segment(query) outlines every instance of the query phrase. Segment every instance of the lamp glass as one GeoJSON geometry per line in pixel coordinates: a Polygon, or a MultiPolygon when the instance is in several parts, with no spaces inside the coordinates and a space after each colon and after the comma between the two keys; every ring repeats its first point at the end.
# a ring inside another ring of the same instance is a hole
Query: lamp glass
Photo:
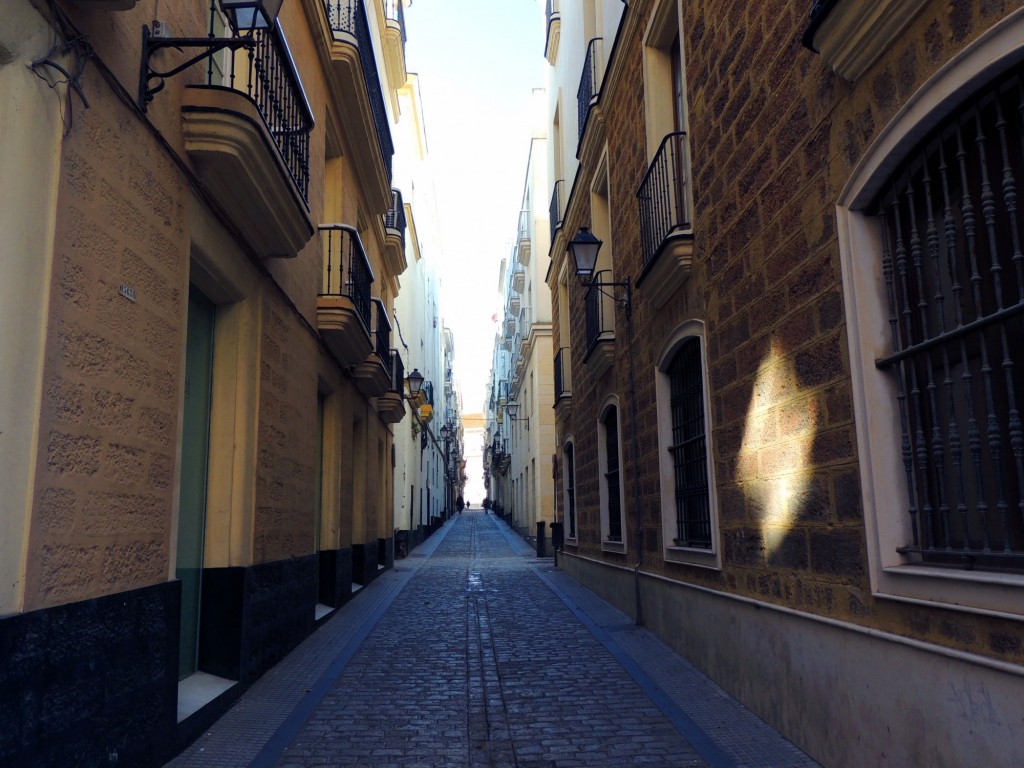
{"type": "Polygon", "coordinates": [[[440,435],[443,440],[447,440],[449,436],[450,431],[448,425],[443,425],[440,430],[440,435]]]}
{"type": "Polygon", "coordinates": [[[266,29],[276,27],[276,22],[282,6],[283,0],[221,0],[221,6],[236,33],[250,33],[257,29],[266,29]]]}
{"type": "Polygon", "coordinates": [[[415,367],[410,374],[406,378],[410,394],[413,397],[417,396],[421,390],[424,381],[424,377],[415,367]]]}
{"type": "Polygon", "coordinates": [[[519,405],[516,401],[511,401],[507,403],[506,408],[509,415],[515,421],[518,411],[519,405]]]}
{"type": "Polygon", "coordinates": [[[569,243],[569,249],[573,259],[577,276],[584,278],[590,277],[593,273],[596,265],[598,254],[603,242],[594,236],[587,227],[581,227],[578,233],[569,243]]]}

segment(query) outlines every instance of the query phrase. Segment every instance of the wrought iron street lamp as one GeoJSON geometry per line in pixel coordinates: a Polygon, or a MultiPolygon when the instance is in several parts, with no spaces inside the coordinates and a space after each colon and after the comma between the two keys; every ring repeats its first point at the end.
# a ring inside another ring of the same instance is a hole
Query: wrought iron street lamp
{"type": "Polygon", "coordinates": [[[511,399],[506,405],[506,410],[510,421],[517,422],[525,422],[525,426],[528,432],[529,430],[529,417],[517,418],[517,414],[519,409],[519,403],[511,399]]]}
{"type": "Polygon", "coordinates": [[[227,16],[232,27],[236,32],[240,33],[244,30],[250,33],[256,29],[269,29],[274,28],[284,0],[221,0],[221,7],[227,16]]]}
{"type": "Polygon", "coordinates": [[[174,38],[155,35],[147,24],[142,27],[142,44],[138,93],[138,104],[143,112],[147,111],[148,105],[155,95],[164,88],[165,80],[178,74],[199,62],[225,49],[253,48],[256,42],[254,34],[257,30],[272,30],[276,25],[283,0],[220,0],[221,7],[227,16],[234,35],[230,37],[184,37],[174,38]],[[158,70],[151,66],[150,59],[155,52],[164,48],[185,49],[201,49],[201,53],[168,70],[158,70]]]}
{"type": "Polygon", "coordinates": [[[603,242],[591,233],[587,227],[581,227],[577,234],[568,244],[568,249],[573,259],[575,272],[581,283],[585,288],[595,288],[605,295],[622,305],[628,318],[631,313],[631,283],[628,276],[625,281],[617,282],[607,282],[595,280],[594,276],[598,255],[603,242]],[[621,296],[616,296],[603,289],[619,287],[623,289],[621,296]]]}
{"type": "Polygon", "coordinates": [[[419,394],[422,388],[424,381],[424,377],[415,367],[408,375],[406,378],[406,383],[408,387],[410,399],[415,399],[419,394]]]}

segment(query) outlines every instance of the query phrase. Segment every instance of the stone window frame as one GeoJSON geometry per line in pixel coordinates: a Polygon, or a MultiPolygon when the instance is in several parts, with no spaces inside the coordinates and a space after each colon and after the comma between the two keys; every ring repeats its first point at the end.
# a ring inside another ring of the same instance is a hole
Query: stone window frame
{"type": "Polygon", "coordinates": [[[663,554],[666,562],[681,563],[718,570],[722,569],[722,561],[715,476],[710,394],[707,361],[707,347],[704,322],[691,318],[680,324],[668,337],[659,351],[654,372],[658,434],[658,447],[663,554]],[[675,546],[671,544],[676,536],[675,472],[673,458],[668,449],[672,442],[671,382],[667,370],[676,353],[684,342],[696,336],[700,343],[704,407],[711,541],[710,549],[675,546]]]}
{"type": "Polygon", "coordinates": [[[851,373],[870,584],[875,597],[925,605],[939,605],[955,610],[1021,619],[1024,615],[1024,604],[1020,599],[1024,575],[943,568],[911,563],[895,549],[909,540],[908,497],[900,444],[900,424],[894,379],[876,369],[875,361],[889,348],[890,331],[881,262],[882,236],[878,220],[865,212],[895,167],[931,129],[946,119],[967,96],[1024,59],[1024,10],[1018,10],[1001,20],[939,69],[907,102],[862,156],[837,201],[838,239],[850,352],[851,373]]]}
{"type": "Polygon", "coordinates": [[[625,480],[623,476],[624,465],[623,460],[622,412],[618,397],[612,395],[605,400],[598,412],[597,422],[595,426],[597,431],[599,504],[600,519],[601,547],[603,551],[626,554],[627,550],[625,492],[625,480]],[[604,422],[611,408],[615,408],[616,416],[615,422],[617,443],[619,480],[618,493],[621,541],[609,541],[610,529],[610,499],[608,483],[605,476],[608,465],[608,451],[607,428],[604,422]]]}

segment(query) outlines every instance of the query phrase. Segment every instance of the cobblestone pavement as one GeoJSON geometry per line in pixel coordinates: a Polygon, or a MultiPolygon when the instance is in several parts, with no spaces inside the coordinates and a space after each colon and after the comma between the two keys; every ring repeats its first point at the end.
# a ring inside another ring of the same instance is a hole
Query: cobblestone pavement
{"type": "Polygon", "coordinates": [[[676,768],[685,766],[806,768],[817,765],[643,629],[554,568],[551,559],[539,559],[502,521],[476,511],[457,516],[408,557],[367,587],[310,638],[253,686],[237,704],[171,766],[244,766],[290,768],[312,766],[522,768],[608,768],[633,765],[676,768]]]}

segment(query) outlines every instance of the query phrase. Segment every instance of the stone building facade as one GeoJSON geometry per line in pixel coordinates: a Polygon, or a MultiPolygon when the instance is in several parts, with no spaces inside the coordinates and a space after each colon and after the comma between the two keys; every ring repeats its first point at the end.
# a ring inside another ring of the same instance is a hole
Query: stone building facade
{"type": "Polygon", "coordinates": [[[273,26],[249,31],[224,2],[205,0],[161,4],[157,21],[150,3],[14,1],[5,5],[0,41],[2,201],[3,326],[22,330],[0,342],[0,448],[4,494],[0,541],[0,764],[158,764],[193,736],[357,589],[393,563],[393,426],[405,416],[404,382],[390,322],[406,258],[404,210],[391,182],[392,128],[405,75],[402,5],[374,0],[287,0],[273,26]],[[210,54],[177,74],[177,67],[204,50],[210,54]],[[210,50],[197,43],[211,35],[226,42],[210,50]]]}
{"type": "Polygon", "coordinates": [[[1024,16],[1017,3],[835,2],[692,3],[685,0],[564,0],[547,4],[549,87],[553,326],[572,387],[556,387],[558,473],[556,496],[567,539],[558,564],[642,622],[826,765],[1010,765],[1024,759],[1014,711],[1024,689],[1022,446],[1017,404],[1024,393],[1020,328],[1022,301],[1017,188],[1021,174],[1019,102],[1024,16]],[[568,248],[584,227],[602,241],[594,277],[578,280],[568,248]]]}

